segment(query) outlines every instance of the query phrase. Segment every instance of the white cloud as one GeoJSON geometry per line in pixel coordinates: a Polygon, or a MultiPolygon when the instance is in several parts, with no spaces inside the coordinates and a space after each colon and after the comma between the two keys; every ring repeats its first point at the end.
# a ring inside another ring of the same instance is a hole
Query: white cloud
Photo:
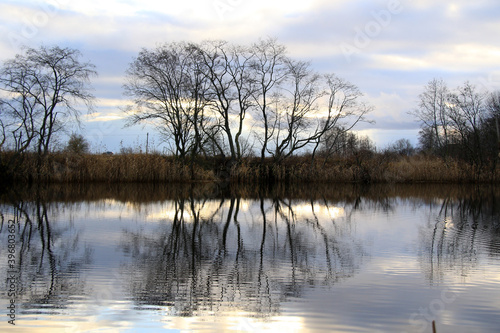
{"type": "Polygon", "coordinates": [[[375,106],[375,110],[371,114],[372,116],[385,117],[389,116],[395,120],[403,122],[408,121],[408,116],[406,112],[412,109],[415,105],[414,101],[406,99],[395,93],[390,93],[382,92],[377,96],[371,96],[368,98],[373,106],[375,106]]]}
{"type": "Polygon", "coordinates": [[[125,118],[125,114],[123,113],[115,113],[111,112],[107,113],[99,112],[95,112],[84,116],[84,121],[88,123],[95,122],[111,121],[120,120],[125,118]]]}
{"type": "Polygon", "coordinates": [[[386,69],[408,71],[406,72],[432,69],[436,69],[450,71],[467,72],[472,69],[485,71],[491,68],[499,68],[500,47],[490,46],[486,46],[478,44],[456,44],[452,45],[447,45],[438,50],[430,50],[426,55],[414,55],[401,53],[397,54],[374,54],[370,56],[371,60],[370,67],[374,69],[386,69]]]}
{"type": "Polygon", "coordinates": [[[21,36],[28,45],[55,44],[79,48],[87,59],[97,64],[102,76],[92,80],[99,98],[98,109],[100,120],[110,120],[118,114],[117,109],[124,101],[120,99],[124,73],[129,62],[142,47],[155,47],[158,43],[183,40],[201,41],[207,39],[225,39],[233,42],[248,43],[270,36],[287,45],[291,56],[310,60],[321,72],[333,72],[358,85],[367,95],[367,100],[377,108],[373,115],[379,128],[394,126],[397,121],[408,122],[406,111],[414,105],[421,86],[434,77],[441,77],[446,81],[451,80],[450,87],[466,80],[476,80],[489,89],[498,89],[500,80],[492,77],[492,73],[500,73],[500,40],[495,37],[500,29],[498,0],[437,2],[433,0],[412,1],[399,0],[403,9],[364,47],[348,63],[339,46],[342,42],[353,43],[357,27],[362,28],[375,19],[372,12],[388,9],[389,0],[367,2],[358,0],[329,2],[325,0],[295,2],[259,0],[251,2],[242,0],[174,1],[141,0],[89,1],[52,0],[48,2],[4,0],[0,5],[0,59],[10,59],[20,50],[8,38],[14,34],[21,36]]]}

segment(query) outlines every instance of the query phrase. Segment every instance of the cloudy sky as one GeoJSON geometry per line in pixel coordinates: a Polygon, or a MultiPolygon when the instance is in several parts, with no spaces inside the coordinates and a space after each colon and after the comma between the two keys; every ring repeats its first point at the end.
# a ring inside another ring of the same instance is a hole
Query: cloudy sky
{"type": "MultiPolygon", "coordinates": [[[[8,60],[21,51],[21,45],[36,47],[41,45],[77,48],[83,53],[83,57],[96,65],[100,76],[92,81],[98,101],[95,113],[85,117],[82,133],[89,138],[95,149],[117,151],[122,140],[124,146],[144,145],[148,128],[123,128],[124,122],[121,107],[127,103],[122,91],[124,73],[129,64],[142,48],[152,48],[160,43],[176,41],[202,41],[208,39],[221,39],[236,43],[251,43],[261,38],[274,37],[287,46],[290,57],[312,61],[313,68],[324,73],[333,72],[357,85],[365,94],[367,101],[377,108],[370,116],[376,123],[356,128],[362,133],[369,135],[380,148],[400,138],[407,138],[417,144],[418,124],[406,113],[416,106],[418,96],[427,82],[434,78],[443,78],[452,89],[468,80],[484,90],[500,90],[500,3],[496,0],[456,1],[434,0],[328,0],[303,1],[267,0],[187,0],[181,1],[131,0],[51,0],[47,1],[27,0],[0,0],[0,61],[8,60]]],[[[152,131],[150,137],[154,145],[160,144],[152,131]]]]}

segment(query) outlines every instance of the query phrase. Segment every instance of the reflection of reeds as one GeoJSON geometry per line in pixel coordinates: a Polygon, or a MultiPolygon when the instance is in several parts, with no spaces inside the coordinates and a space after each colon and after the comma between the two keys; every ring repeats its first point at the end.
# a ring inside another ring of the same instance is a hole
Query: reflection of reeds
{"type": "Polygon", "coordinates": [[[370,185],[354,184],[287,184],[283,183],[273,184],[263,184],[256,186],[252,184],[231,184],[206,182],[204,183],[178,184],[158,183],[96,183],[58,184],[25,186],[21,184],[12,187],[0,194],[0,202],[9,202],[21,200],[33,201],[38,200],[50,202],[65,202],[94,201],[112,198],[121,202],[140,203],[147,203],[190,198],[201,199],[208,198],[217,199],[240,198],[245,199],[276,198],[354,203],[359,201],[385,204],[398,199],[406,199],[419,200],[423,203],[432,203],[437,199],[447,198],[452,199],[465,198],[482,201],[493,207],[497,205],[500,197],[500,188],[496,186],[463,184],[374,184],[370,185]]]}
{"type": "Polygon", "coordinates": [[[3,152],[0,156],[0,167],[3,173],[8,175],[16,181],[59,182],[85,183],[90,182],[167,182],[171,183],[188,182],[225,181],[235,183],[393,183],[447,183],[470,182],[496,182],[500,180],[500,170],[496,168],[484,168],[480,170],[466,163],[455,160],[445,160],[431,156],[418,155],[412,157],[390,156],[378,154],[331,159],[327,161],[317,158],[312,162],[308,156],[293,157],[279,163],[269,159],[262,162],[258,159],[249,158],[237,163],[219,158],[210,158],[181,161],[177,158],[157,154],[83,155],[60,153],[39,157],[35,154],[14,155],[3,152]]]}

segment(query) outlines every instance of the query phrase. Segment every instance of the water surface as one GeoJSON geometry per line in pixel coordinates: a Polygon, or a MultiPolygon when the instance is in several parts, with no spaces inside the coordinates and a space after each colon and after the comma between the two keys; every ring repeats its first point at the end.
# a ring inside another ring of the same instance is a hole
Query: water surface
{"type": "Polygon", "coordinates": [[[431,324],[434,319],[439,332],[499,332],[500,325],[500,189],[493,187],[445,186],[312,186],[296,188],[271,188],[219,187],[214,185],[182,186],[125,185],[55,186],[11,190],[2,196],[0,207],[2,223],[0,233],[0,275],[5,286],[0,293],[1,319],[0,330],[24,332],[187,332],[191,331],[278,332],[432,332],[431,324]]]}

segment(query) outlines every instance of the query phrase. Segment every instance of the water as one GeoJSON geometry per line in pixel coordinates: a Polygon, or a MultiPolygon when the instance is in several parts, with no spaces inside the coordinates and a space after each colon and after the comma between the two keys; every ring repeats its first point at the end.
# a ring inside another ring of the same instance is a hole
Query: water
{"type": "Polygon", "coordinates": [[[438,332],[500,332],[500,188],[489,187],[447,186],[317,186],[267,189],[218,187],[213,185],[185,187],[135,185],[56,186],[12,190],[2,196],[0,207],[2,222],[0,234],[0,279],[5,283],[0,293],[1,331],[36,332],[222,332],[432,332],[431,323],[435,320],[438,332]]]}

